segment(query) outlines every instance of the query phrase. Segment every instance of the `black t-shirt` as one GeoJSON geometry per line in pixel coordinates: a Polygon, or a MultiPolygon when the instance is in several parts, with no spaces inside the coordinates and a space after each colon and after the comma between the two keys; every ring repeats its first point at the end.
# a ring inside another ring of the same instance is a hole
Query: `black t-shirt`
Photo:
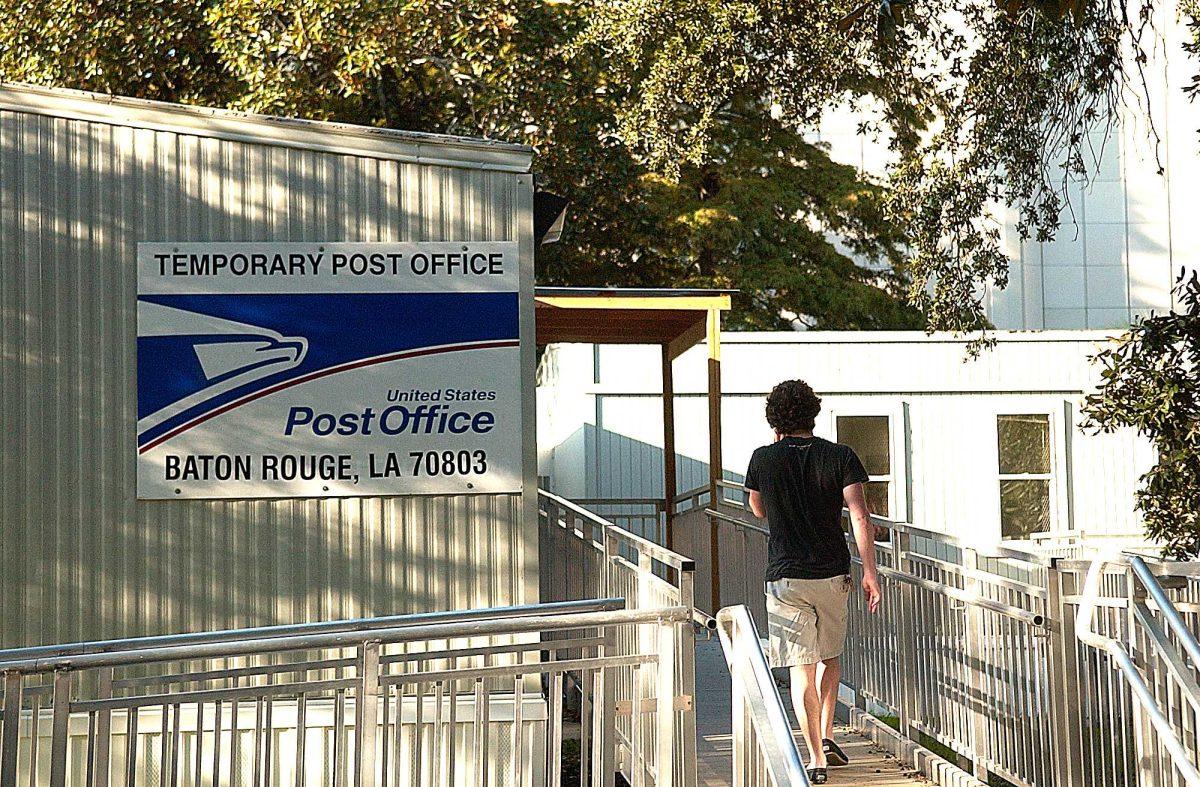
{"type": "Polygon", "coordinates": [[[816,437],[786,437],[775,443],[756,449],[751,458],[744,485],[746,489],[761,492],[770,532],[766,581],[829,578],[850,573],[850,555],[841,524],[844,487],[869,480],[861,462],[851,448],[816,437]]]}

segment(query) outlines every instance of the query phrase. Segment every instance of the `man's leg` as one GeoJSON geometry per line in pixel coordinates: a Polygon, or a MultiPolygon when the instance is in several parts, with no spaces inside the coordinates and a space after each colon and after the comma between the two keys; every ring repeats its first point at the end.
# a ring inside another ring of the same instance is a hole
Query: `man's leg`
{"type": "Polygon", "coordinates": [[[813,664],[797,665],[791,667],[792,697],[796,715],[809,750],[809,765],[813,768],[827,768],[826,758],[822,748],[821,705],[817,682],[817,664],[813,664]]]}
{"type": "Polygon", "coordinates": [[[832,740],[834,736],[833,730],[841,673],[840,656],[821,661],[822,666],[819,691],[821,703],[822,723],[822,737],[832,740]]]}

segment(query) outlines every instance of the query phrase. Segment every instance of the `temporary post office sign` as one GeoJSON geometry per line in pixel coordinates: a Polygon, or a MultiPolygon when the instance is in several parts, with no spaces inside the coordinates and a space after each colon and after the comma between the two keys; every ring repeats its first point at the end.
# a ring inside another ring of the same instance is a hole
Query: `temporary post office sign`
{"type": "Polygon", "coordinates": [[[496,493],[520,491],[522,478],[517,244],[512,242],[410,243],[167,243],[138,245],[137,404],[138,498],[149,499],[496,493]]]}

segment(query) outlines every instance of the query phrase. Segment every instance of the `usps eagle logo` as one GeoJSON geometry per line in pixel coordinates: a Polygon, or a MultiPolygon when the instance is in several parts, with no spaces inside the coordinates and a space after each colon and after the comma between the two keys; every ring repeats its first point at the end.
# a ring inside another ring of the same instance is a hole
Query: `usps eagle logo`
{"type": "Polygon", "coordinates": [[[138,301],[139,366],[170,364],[172,374],[147,375],[149,379],[172,380],[172,386],[155,397],[153,412],[139,414],[137,425],[139,439],[182,414],[203,406],[205,402],[262,379],[293,369],[303,363],[308,351],[308,340],[301,336],[285,336],[271,329],[145,301],[138,301]]]}

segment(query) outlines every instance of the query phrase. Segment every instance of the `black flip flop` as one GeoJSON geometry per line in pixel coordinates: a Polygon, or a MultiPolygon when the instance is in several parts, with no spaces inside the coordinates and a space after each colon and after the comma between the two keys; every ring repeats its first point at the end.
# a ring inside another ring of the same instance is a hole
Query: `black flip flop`
{"type": "Polygon", "coordinates": [[[822,744],[822,748],[827,760],[831,766],[844,766],[849,764],[849,758],[833,739],[823,739],[822,744]]]}
{"type": "Polygon", "coordinates": [[[815,785],[820,784],[825,784],[828,782],[827,769],[814,767],[808,770],[808,774],[810,782],[815,785]]]}

